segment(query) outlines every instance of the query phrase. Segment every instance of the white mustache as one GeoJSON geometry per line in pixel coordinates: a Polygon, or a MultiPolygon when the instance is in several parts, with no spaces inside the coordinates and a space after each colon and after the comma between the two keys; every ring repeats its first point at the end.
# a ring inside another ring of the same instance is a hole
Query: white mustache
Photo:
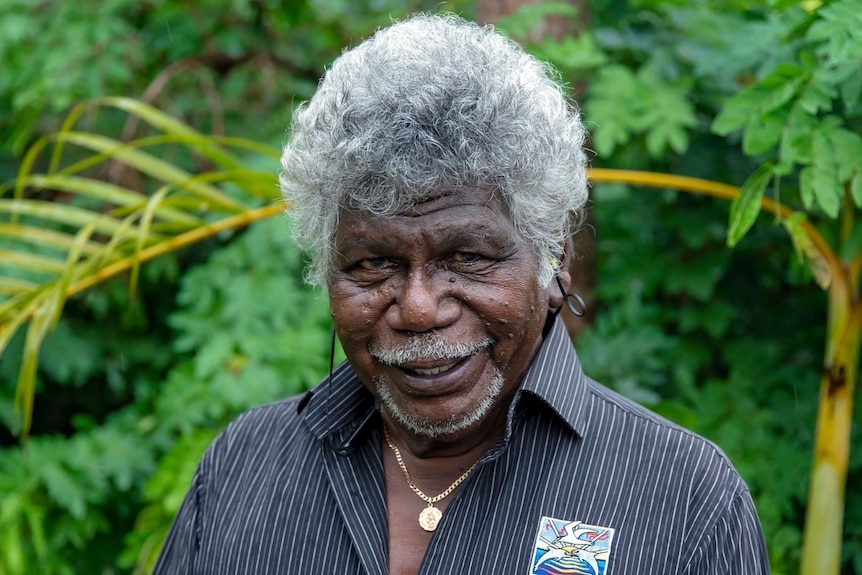
{"type": "Polygon", "coordinates": [[[386,365],[397,366],[414,362],[455,359],[459,360],[477,353],[489,347],[494,341],[489,337],[473,343],[452,343],[445,341],[438,332],[428,332],[422,334],[411,336],[405,344],[401,346],[387,349],[373,345],[369,347],[369,351],[376,360],[386,365]]]}

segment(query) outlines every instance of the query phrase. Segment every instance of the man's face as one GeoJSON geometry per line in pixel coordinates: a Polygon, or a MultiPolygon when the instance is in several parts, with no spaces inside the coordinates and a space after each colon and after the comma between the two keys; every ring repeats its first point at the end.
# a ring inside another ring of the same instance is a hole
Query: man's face
{"type": "Polygon", "coordinates": [[[394,217],[381,217],[362,212],[342,212],[336,235],[336,256],[328,281],[333,321],[349,361],[366,387],[379,398],[389,416],[414,433],[431,438],[454,435],[500,418],[538,348],[549,303],[545,290],[538,287],[536,259],[528,244],[519,237],[502,202],[489,192],[475,190],[437,197],[394,217]]]}

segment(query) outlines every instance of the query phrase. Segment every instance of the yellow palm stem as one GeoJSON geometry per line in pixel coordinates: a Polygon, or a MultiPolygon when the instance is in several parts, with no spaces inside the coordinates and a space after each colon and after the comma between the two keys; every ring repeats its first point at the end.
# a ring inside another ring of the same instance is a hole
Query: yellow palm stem
{"type": "Polygon", "coordinates": [[[148,261],[157,257],[214,236],[221,232],[232,229],[239,229],[257,221],[265,219],[285,210],[284,204],[276,203],[228,217],[215,223],[199,227],[143,249],[136,255],[125,258],[102,268],[93,274],[77,281],[70,286],[67,292],[68,297],[74,295],[123,272],[131,269],[136,265],[148,261]]]}
{"type": "MultiPolygon", "coordinates": [[[[611,182],[650,187],[667,188],[732,200],[738,196],[741,191],[738,187],[713,181],[690,177],[661,173],[625,170],[593,168],[589,172],[589,178],[594,182],[611,182]]],[[[806,233],[814,245],[824,258],[833,275],[841,268],[840,263],[829,245],[816,228],[807,221],[802,221],[799,225],[806,233]]],[[[761,202],[762,209],[783,218],[788,218],[794,213],[792,209],[769,198],[763,198],[761,202]]]]}
{"type": "Polygon", "coordinates": [[[801,575],[838,575],[840,571],[844,500],[850,445],[853,400],[862,334],[862,309],[856,299],[851,296],[849,278],[844,274],[839,278],[834,278],[829,290],[826,353],[820,389],[813,467],[808,495],[801,567],[801,575]]]}

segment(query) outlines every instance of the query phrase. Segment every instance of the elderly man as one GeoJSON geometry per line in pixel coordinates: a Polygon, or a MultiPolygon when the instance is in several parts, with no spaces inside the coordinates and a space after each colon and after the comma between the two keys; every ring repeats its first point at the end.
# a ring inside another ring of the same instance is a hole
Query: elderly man
{"type": "Polygon", "coordinates": [[[313,252],[309,279],[328,290],[334,329],[349,359],[307,395],[252,410],[239,418],[214,443],[203,458],[156,567],[156,574],[557,574],[760,574],[769,572],[763,538],[748,490],[725,456],[714,446],[585,377],[557,312],[569,296],[569,239],[586,195],[583,125],[547,68],[495,32],[452,17],[422,16],[389,27],[337,59],[307,106],[297,111],[283,158],[282,189],[293,206],[296,238],[313,252]]]}

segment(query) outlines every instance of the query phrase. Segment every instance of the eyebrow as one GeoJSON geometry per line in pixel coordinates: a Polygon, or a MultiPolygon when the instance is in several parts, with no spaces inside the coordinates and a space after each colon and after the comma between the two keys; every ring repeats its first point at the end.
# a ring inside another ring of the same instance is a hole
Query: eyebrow
{"type": "Polygon", "coordinates": [[[488,225],[478,225],[467,228],[454,229],[450,228],[444,229],[440,241],[441,244],[462,244],[466,243],[471,244],[477,242],[481,245],[489,245],[499,249],[513,248],[516,244],[516,239],[514,235],[497,227],[488,225]]]}

